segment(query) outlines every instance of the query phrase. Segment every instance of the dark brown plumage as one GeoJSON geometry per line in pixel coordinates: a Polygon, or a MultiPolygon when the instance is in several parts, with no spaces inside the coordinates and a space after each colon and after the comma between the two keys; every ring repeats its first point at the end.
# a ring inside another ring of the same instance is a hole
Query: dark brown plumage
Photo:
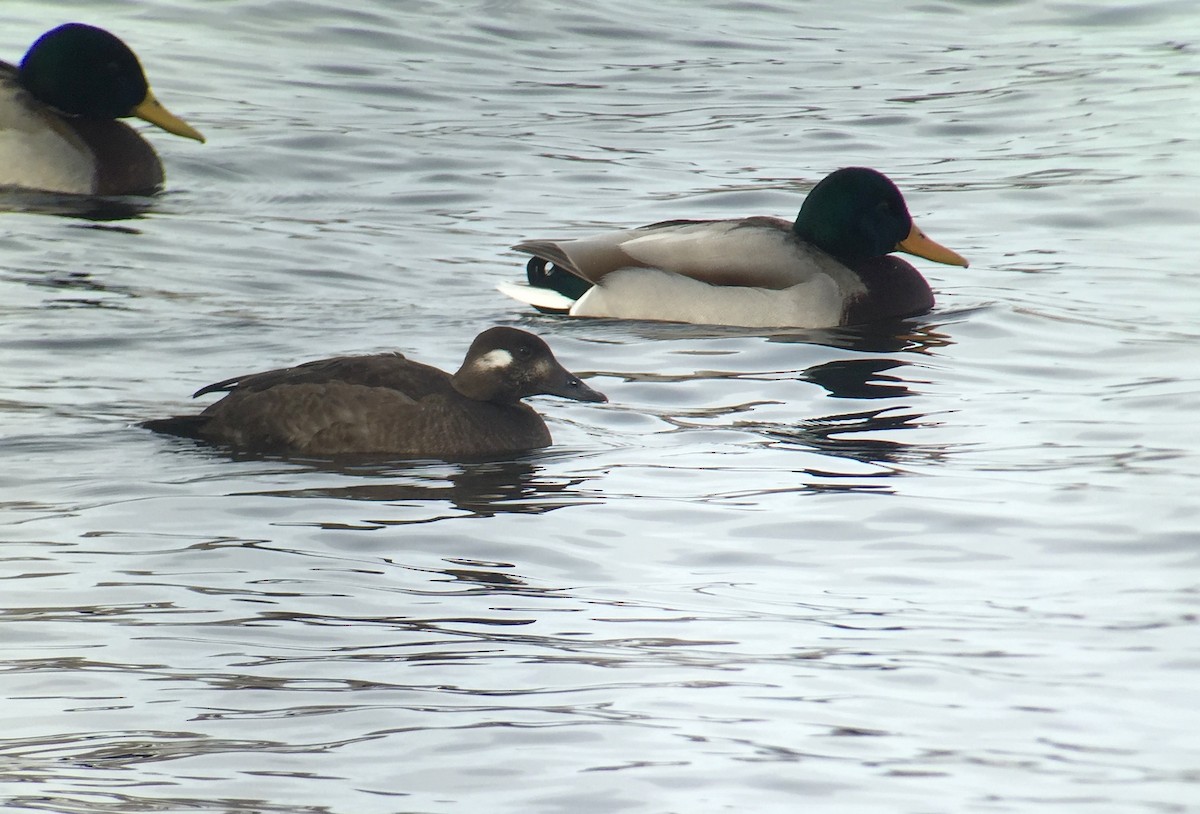
{"type": "Polygon", "coordinates": [[[600,402],[607,400],[561,366],[541,338],[513,328],[496,327],[481,333],[473,342],[460,369],[453,376],[395,353],[325,359],[283,369],[228,379],[199,389],[195,396],[224,391],[229,394],[197,415],[147,421],[143,426],[158,432],[202,439],[241,450],[306,454],[319,456],[380,454],[451,459],[487,457],[548,446],[552,438],[539,414],[520,400],[530,395],[547,394],[581,401],[600,402]]]}

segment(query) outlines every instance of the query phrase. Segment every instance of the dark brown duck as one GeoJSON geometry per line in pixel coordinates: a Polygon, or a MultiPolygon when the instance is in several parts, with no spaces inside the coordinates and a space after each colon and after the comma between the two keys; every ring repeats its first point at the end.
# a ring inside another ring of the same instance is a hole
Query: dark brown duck
{"type": "Polygon", "coordinates": [[[151,420],[142,425],[154,431],[204,440],[245,451],[306,454],[319,456],[385,454],[409,457],[481,458],[550,446],[552,437],[540,415],[520,399],[535,395],[554,395],[583,402],[603,402],[607,399],[564,368],[541,338],[514,328],[494,327],[476,336],[459,370],[452,375],[396,353],[331,358],[282,369],[228,379],[199,389],[193,397],[221,391],[229,394],[197,415],[151,420]]]}

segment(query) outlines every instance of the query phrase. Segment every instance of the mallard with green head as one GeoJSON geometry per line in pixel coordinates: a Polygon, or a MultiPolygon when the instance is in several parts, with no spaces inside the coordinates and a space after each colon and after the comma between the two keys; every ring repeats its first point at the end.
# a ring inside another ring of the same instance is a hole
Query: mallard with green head
{"type": "Polygon", "coordinates": [[[150,89],[137,56],[120,39],[103,29],[72,22],[45,33],[31,46],[18,68],[0,61],[0,186],[74,194],[97,195],[149,194],[161,187],[164,178],[162,165],[153,149],[134,129],[116,119],[135,116],[169,132],[203,142],[205,137],[158,102],[150,89]]]}
{"type": "Polygon", "coordinates": [[[873,169],[853,167],[836,170],[817,184],[807,196],[794,223],[772,217],[698,221],[676,220],[575,239],[524,241],[513,248],[532,255],[527,265],[528,284],[500,284],[500,291],[546,312],[581,316],[754,327],[829,328],[915,316],[931,310],[934,300],[929,284],[911,264],[891,254],[897,250],[942,263],[967,267],[967,259],[927,238],[913,222],[902,194],[891,180],[873,169]]]}

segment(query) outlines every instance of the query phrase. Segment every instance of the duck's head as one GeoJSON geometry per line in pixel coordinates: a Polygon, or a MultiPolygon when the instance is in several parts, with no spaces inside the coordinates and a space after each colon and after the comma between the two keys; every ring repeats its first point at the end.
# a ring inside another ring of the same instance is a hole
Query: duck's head
{"type": "Polygon", "coordinates": [[[510,404],[528,396],[544,394],[585,402],[605,402],[608,398],[589,387],[560,364],[544,341],[531,333],[508,327],[494,327],[478,335],[472,343],[460,368],[452,378],[453,385],[462,395],[475,400],[510,404]]]}
{"type": "Polygon", "coordinates": [[[136,116],[169,132],[203,142],[205,137],[159,103],[150,89],[137,56],[120,39],[103,29],[78,23],[68,23],[43,34],[31,47],[22,60],[19,71],[19,82],[34,98],[66,114],[94,119],[111,119],[136,116]]]}
{"type": "Polygon", "coordinates": [[[837,170],[820,181],[805,199],[793,228],[800,237],[842,261],[851,264],[897,251],[902,251],[944,264],[968,266],[968,261],[957,253],[927,238],[913,222],[903,197],[896,185],[882,173],[869,168],[851,167],[837,170]]]}

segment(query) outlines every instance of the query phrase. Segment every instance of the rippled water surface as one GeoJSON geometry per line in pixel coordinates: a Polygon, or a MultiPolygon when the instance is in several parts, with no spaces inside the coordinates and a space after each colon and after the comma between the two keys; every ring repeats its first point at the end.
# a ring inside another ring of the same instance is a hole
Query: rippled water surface
{"type": "Polygon", "coordinates": [[[168,170],[164,195],[96,207],[9,193],[0,216],[0,553],[0,795],[9,810],[291,812],[1185,812],[1199,808],[1200,518],[1196,280],[1200,16],[1191,0],[1141,3],[931,2],[362,2],[271,0],[8,3],[0,55],[14,61],[40,32],[71,18],[105,25],[135,46],[162,101],[210,136],[205,146],[150,132],[168,170]],[[896,179],[925,230],[973,260],[969,270],[918,262],[939,294],[933,314],[879,330],[782,333],[538,317],[492,290],[522,273],[516,240],[677,218],[794,213],[810,186],[834,167],[872,165],[896,179]],[[536,399],[557,440],[553,449],[488,464],[244,459],[140,430],[137,421],[185,410],[196,387],[232,375],[339,353],[395,349],[452,369],[477,330],[495,323],[534,329],[611,401],[605,406],[536,399]]]}

